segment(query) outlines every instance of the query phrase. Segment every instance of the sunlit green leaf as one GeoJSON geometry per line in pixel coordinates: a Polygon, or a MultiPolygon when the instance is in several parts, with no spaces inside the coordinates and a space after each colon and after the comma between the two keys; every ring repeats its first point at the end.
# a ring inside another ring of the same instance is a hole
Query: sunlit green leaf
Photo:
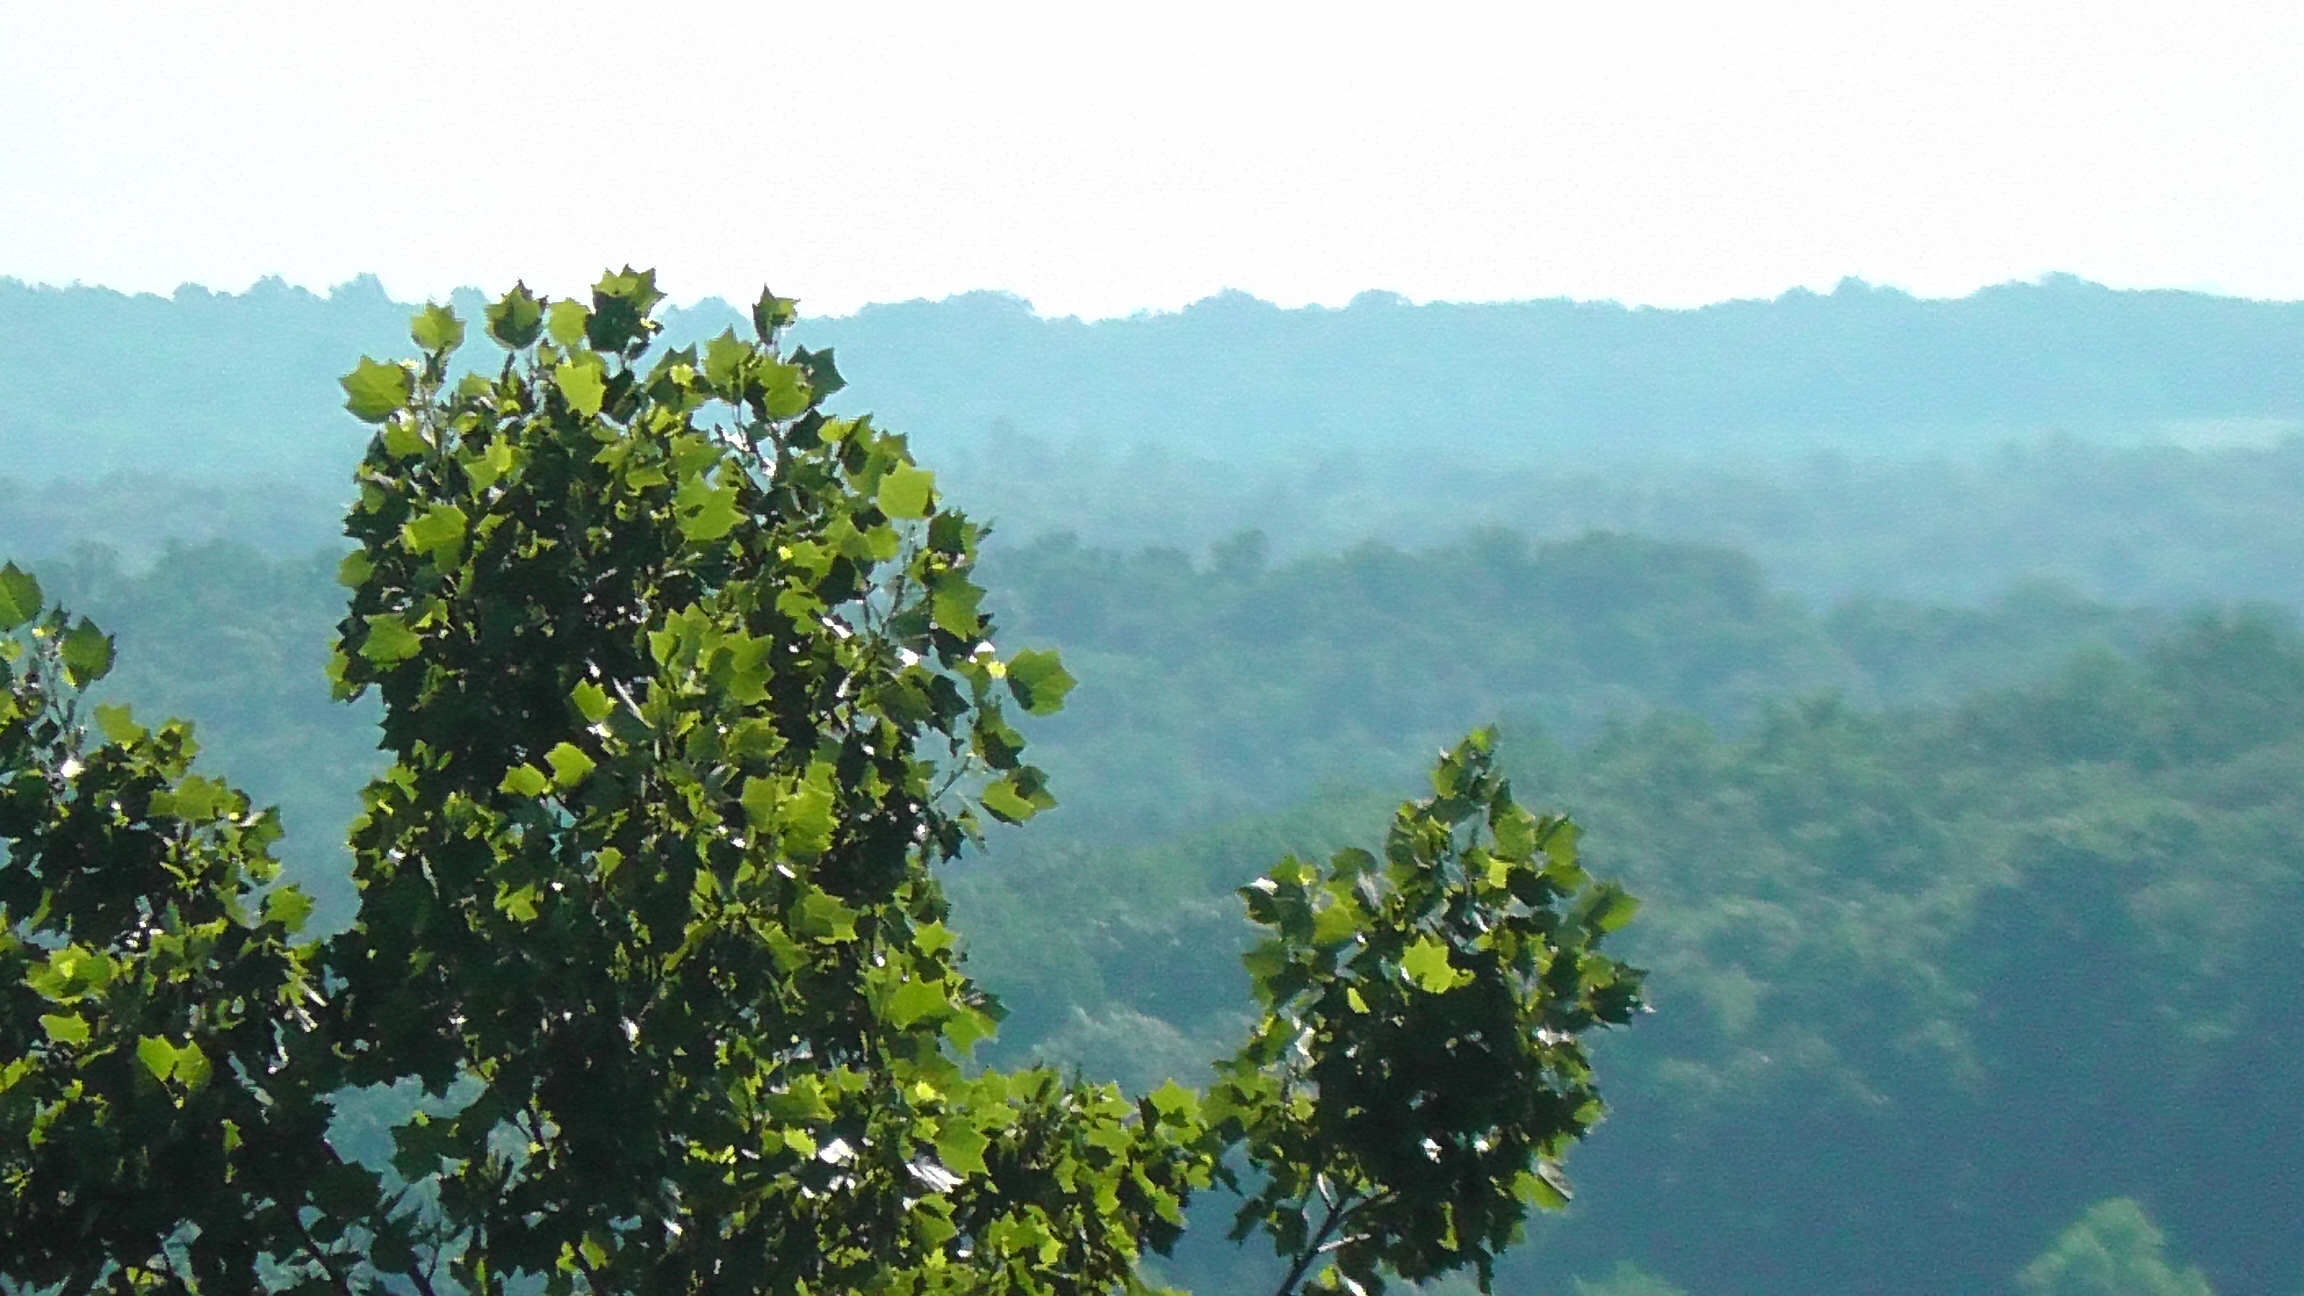
{"type": "Polygon", "coordinates": [[[70,682],[77,688],[84,688],[105,677],[113,667],[115,650],[114,641],[84,616],[63,638],[59,646],[60,655],[70,682]]]}
{"type": "Polygon", "coordinates": [[[534,922],[539,914],[538,904],[540,893],[533,883],[515,888],[500,884],[492,906],[515,921],[525,923],[534,922]]]}
{"type": "Polygon", "coordinates": [[[936,1141],[938,1159],[944,1167],[956,1174],[964,1176],[983,1175],[987,1169],[983,1154],[990,1145],[990,1138],[971,1124],[954,1120],[939,1132],[936,1141]]]}
{"type": "Polygon", "coordinates": [[[137,1057],[155,1080],[165,1082],[172,1076],[176,1068],[178,1053],[175,1045],[164,1038],[155,1036],[140,1037],[136,1050],[137,1057]]]}
{"type": "Polygon", "coordinates": [[[362,657],[379,665],[390,665],[413,658],[421,649],[422,640],[407,624],[399,613],[372,615],[366,618],[367,634],[359,652],[362,657]]]}
{"type": "Polygon", "coordinates": [[[403,539],[410,550],[443,566],[453,563],[461,551],[470,524],[468,514],[455,503],[439,503],[403,525],[403,539]]]}
{"type": "Polygon", "coordinates": [[[572,701],[588,723],[598,724],[607,719],[613,708],[610,697],[606,690],[590,680],[579,682],[571,693],[572,701]]]}
{"type": "Polygon", "coordinates": [[[1546,1210],[1563,1210],[1570,1204],[1571,1196],[1566,1179],[1557,1168],[1549,1163],[1540,1163],[1537,1169],[1520,1173],[1514,1180],[1514,1191],[1521,1201],[1546,1210]]]}
{"type": "Polygon", "coordinates": [[[404,460],[420,457],[430,450],[431,446],[420,426],[411,420],[404,418],[394,418],[385,425],[381,438],[386,451],[396,458],[404,460]]]}
{"type": "Polygon", "coordinates": [[[1200,1108],[1199,1096],[1196,1091],[1184,1087],[1171,1078],[1148,1096],[1155,1109],[1170,1119],[1198,1119],[1200,1108]]]}
{"type": "Polygon", "coordinates": [[[313,900],[298,887],[291,885],[278,888],[266,895],[263,912],[266,920],[277,924],[291,933],[301,930],[314,911],[313,900]]]}
{"type": "Polygon", "coordinates": [[[990,783],[979,798],[986,810],[1005,822],[1021,823],[1033,817],[1040,808],[1022,793],[1011,778],[1003,778],[990,783]]]}
{"type": "Polygon", "coordinates": [[[683,482],[675,497],[675,508],[682,534],[691,542],[704,543],[724,538],[742,518],[736,490],[730,486],[715,486],[700,476],[683,482]]]}
{"type": "Polygon", "coordinates": [[[1631,921],[1639,909],[1639,901],[1619,887],[1610,884],[1601,886],[1595,894],[1590,906],[1588,922],[1600,932],[1615,932],[1631,921]]]}
{"type": "Polygon", "coordinates": [[[374,562],[364,550],[355,550],[345,556],[338,567],[338,583],[346,587],[356,589],[367,581],[374,572],[374,562]]]}
{"type": "Polygon", "coordinates": [[[564,741],[557,744],[546,753],[546,760],[552,769],[554,781],[562,787],[572,787],[581,782],[596,768],[597,762],[584,751],[570,743],[564,741]]]}
{"type": "Polygon", "coordinates": [[[1062,665],[1058,653],[1053,650],[1023,650],[1007,662],[1007,682],[1014,696],[1033,715],[1050,715],[1061,710],[1065,699],[1076,682],[1062,665]]]}
{"type": "Polygon", "coordinates": [[[465,460],[464,465],[467,477],[476,492],[485,492],[515,468],[518,462],[518,455],[508,439],[498,439],[489,443],[484,451],[465,460]]]}
{"type": "Polygon", "coordinates": [[[450,354],[462,346],[465,339],[465,325],[449,307],[429,303],[413,316],[410,323],[411,339],[420,350],[432,354],[450,354]]]}
{"type": "Polygon", "coordinates": [[[931,921],[918,926],[913,933],[913,942],[916,948],[925,954],[932,955],[954,947],[956,935],[940,921],[931,921]]]}
{"type": "Polygon", "coordinates": [[[705,345],[703,371],[708,382],[724,394],[732,396],[739,391],[743,378],[757,355],[753,346],[738,339],[732,330],[726,330],[705,345]]]}
{"type": "Polygon", "coordinates": [[[882,476],[877,495],[877,505],[889,518],[907,520],[924,518],[930,510],[934,480],[933,473],[911,465],[901,465],[882,476]]]}
{"type": "Polygon", "coordinates": [[[798,906],[796,928],[802,935],[828,943],[844,942],[856,939],[856,923],[859,913],[831,894],[813,889],[798,906]]]}
{"type": "Polygon", "coordinates": [[[1451,964],[1448,946],[1427,935],[1410,945],[1401,958],[1401,969],[1416,986],[1429,992],[1439,993],[1454,989],[1470,976],[1451,964]]]}
{"type": "Polygon", "coordinates": [[[110,742],[126,746],[140,741],[149,736],[149,730],[133,720],[131,707],[126,704],[100,704],[95,709],[99,729],[110,742]]]}
{"type": "Polygon", "coordinates": [[[521,350],[532,344],[538,336],[543,316],[543,304],[521,282],[486,310],[488,331],[506,349],[521,350]]]}
{"type": "Polygon", "coordinates": [[[595,359],[586,358],[561,362],[553,371],[553,381],[571,408],[580,414],[589,417],[598,415],[602,407],[606,388],[605,372],[595,359]]]}
{"type": "Polygon", "coordinates": [[[546,332],[562,349],[575,350],[584,343],[590,313],[583,304],[573,300],[563,299],[551,303],[547,312],[546,332]]]}
{"type": "Polygon", "coordinates": [[[757,366],[757,374],[762,384],[765,413],[772,419],[787,419],[808,408],[811,397],[803,371],[797,366],[768,357],[757,366]]]}
{"type": "Polygon", "coordinates": [[[984,590],[958,575],[949,575],[938,580],[931,593],[931,612],[934,623],[946,632],[964,640],[972,639],[980,632],[981,624],[978,609],[984,590]]]}
{"type": "Polygon", "coordinates": [[[755,776],[746,779],[740,797],[740,803],[750,823],[757,828],[774,828],[784,796],[777,780],[755,776]]]}
{"type": "Polygon", "coordinates": [[[1556,823],[1544,840],[1543,848],[1548,858],[1555,864],[1565,866],[1576,864],[1578,859],[1577,844],[1581,830],[1572,822],[1562,820],[1556,823]]]}
{"type": "Polygon", "coordinates": [[[408,405],[414,390],[414,378],[402,365],[381,363],[363,355],[352,372],[338,380],[346,395],[345,408],[363,422],[380,423],[408,405]]]}
{"type": "Polygon", "coordinates": [[[1530,858],[1538,847],[1538,824],[1534,815],[1517,805],[1511,805],[1506,812],[1495,817],[1492,826],[1497,853],[1511,860],[1524,861],[1530,858]]]}
{"type": "Polygon", "coordinates": [[[1360,933],[1365,915],[1355,901],[1349,898],[1341,898],[1315,913],[1311,937],[1312,943],[1323,946],[1338,944],[1352,939],[1360,933]]]}
{"type": "Polygon", "coordinates": [[[10,562],[0,569],[0,632],[15,630],[37,617],[42,607],[42,592],[36,579],[10,562]]]}
{"type": "Polygon", "coordinates": [[[42,1015],[39,1019],[43,1031],[51,1042],[76,1046],[86,1044],[91,1036],[90,1028],[87,1022],[76,1014],[58,1014],[54,1015],[42,1015]]]}
{"type": "Polygon", "coordinates": [[[529,764],[519,764],[508,769],[498,785],[500,791],[520,796],[535,797],[543,795],[551,786],[551,780],[540,770],[529,764]]]}
{"type": "Polygon", "coordinates": [[[948,995],[942,983],[937,981],[908,980],[901,983],[887,999],[885,1013],[890,1023],[899,1029],[905,1029],[924,1019],[944,1012],[948,1006],[948,995]]]}
{"type": "Polygon", "coordinates": [[[811,776],[780,804],[777,811],[777,822],[785,848],[798,857],[811,858],[823,854],[830,846],[836,825],[829,768],[820,766],[811,770],[811,776]]]}
{"type": "Polygon", "coordinates": [[[230,787],[219,779],[191,776],[185,778],[173,788],[155,792],[150,803],[152,815],[174,818],[187,823],[202,823],[212,821],[234,804],[237,798],[230,787]]]}

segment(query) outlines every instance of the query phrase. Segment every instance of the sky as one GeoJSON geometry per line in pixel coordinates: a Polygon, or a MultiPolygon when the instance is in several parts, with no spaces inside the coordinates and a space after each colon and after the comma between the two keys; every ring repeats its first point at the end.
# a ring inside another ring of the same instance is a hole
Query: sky
{"type": "Polygon", "coordinates": [[[2304,299],[2304,6],[2287,3],[2089,3],[1547,4],[849,3],[107,3],[0,5],[0,276],[165,293],[185,281],[231,291],[273,274],[316,290],[370,272],[407,300],[468,284],[574,290],[609,265],[654,266],[674,300],[751,296],[766,282],[816,314],[984,288],[1020,293],[1047,315],[1125,316],[1237,288],[1285,305],[1342,303],[1365,289],[1465,302],[1565,296],[1677,307],[1860,278],[1938,297],[2061,271],[2113,284],[2304,299]]]}

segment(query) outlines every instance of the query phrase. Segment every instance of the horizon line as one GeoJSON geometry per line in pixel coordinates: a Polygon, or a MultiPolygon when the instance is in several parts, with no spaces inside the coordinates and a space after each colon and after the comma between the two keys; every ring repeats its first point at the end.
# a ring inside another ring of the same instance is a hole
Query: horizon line
{"type": "MultiPolygon", "coordinates": [[[[1721,307],[1862,294],[1897,297],[1916,302],[1963,302],[1991,292],[2030,288],[2075,287],[2125,295],[2178,295],[2264,305],[2304,305],[2304,299],[2248,296],[2213,285],[2114,285],[2067,270],[1980,284],[1960,294],[1923,294],[1894,283],[1870,281],[1859,275],[1843,275],[1827,290],[1796,283],[1770,296],[1729,296],[1689,305],[1626,302],[1623,298],[1555,296],[1496,298],[1415,298],[1395,290],[1373,287],[1359,290],[1339,306],[1317,301],[1285,306],[1240,288],[1224,287],[1175,307],[1141,307],[1124,314],[1086,316],[1079,313],[1047,314],[1018,290],[984,287],[959,290],[936,298],[925,295],[867,302],[846,312],[801,313],[802,320],[848,320],[867,312],[906,306],[936,306],[973,298],[995,298],[1019,304],[1038,321],[1096,324],[1176,317],[1213,305],[1240,302],[1281,312],[1337,312],[1370,306],[1481,308],[1563,304],[1579,307],[1611,307],[1631,313],[1688,314],[1721,307]]],[[[465,296],[489,299],[490,292],[469,283],[420,299],[395,297],[374,271],[365,271],[319,289],[278,274],[262,275],[236,291],[185,280],[166,292],[128,289],[77,279],[62,283],[0,273],[0,286],[59,293],[90,292],[174,302],[190,296],[240,298],[283,291],[327,302],[359,295],[379,298],[392,305],[414,307],[465,296]]],[[[685,314],[717,305],[742,314],[747,307],[717,292],[684,300],[667,294],[665,307],[685,314]]]]}

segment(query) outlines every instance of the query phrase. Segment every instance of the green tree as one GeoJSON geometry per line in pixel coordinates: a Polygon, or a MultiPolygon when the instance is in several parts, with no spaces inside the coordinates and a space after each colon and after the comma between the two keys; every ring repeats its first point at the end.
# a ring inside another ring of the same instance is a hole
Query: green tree
{"type": "Polygon", "coordinates": [[[274,886],[277,819],[225,784],[189,771],[197,747],[182,723],[147,729],[124,707],[85,708],[83,692],[111,669],[113,644],[95,625],[44,606],[39,584],[12,564],[0,569],[0,1039],[0,1184],[0,1273],[29,1286],[254,1290],[260,1255],[304,1247],[304,1196],[340,1168],[322,1137],[329,1114],[312,1082],[326,1070],[308,1065],[319,988],[312,944],[298,938],[311,903],[293,887],[274,886]]]}
{"type": "MultiPolygon", "coordinates": [[[[320,946],[292,945],[293,923],[235,892],[265,881],[261,839],[219,838],[219,868],[192,877],[209,908],[278,947],[249,977],[247,1039],[218,1043],[145,1021],[155,1084],[119,1100],[133,1120],[151,1119],[208,1057],[263,1117],[227,1111],[180,1134],[207,1154],[285,1121],[257,1200],[159,1210],[160,1190],[93,1163],[11,1180],[13,1209],[61,1208],[94,1221],[37,1255],[11,1237],[0,1271],[27,1282],[155,1277],[176,1287],[499,1292],[539,1279],[547,1292],[1104,1291],[1140,1286],[1139,1262],[1175,1242],[1191,1195],[1222,1184],[1245,1196],[1238,1232],[1266,1229],[1292,1266],[1283,1293],[1308,1280],[1363,1289],[1489,1264],[1532,1207],[1566,1200],[1557,1161],[1600,1114],[1581,1035],[1639,1009],[1638,975],[1596,949],[1632,905],[1576,868],[1572,827],[1518,808],[1479,734],[1440,762],[1434,797],[1402,808],[1384,855],[1340,855],[1325,874],[1290,860],[1246,895],[1272,936],[1251,962],[1270,1012],[1206,1096],[1172,1083],[1134,1097],[1038,1066],[1005,1073],[968,1062],[1001,1010],[966,974],[936,874],[992,819],[1022,823],[1054,802],[1010,717],[1056,711],[1073,681],[1053,652],[999,650],[972,575],[982,530],[949,506],[899,436],[821,408],[841,383],[830,355],[780,345],[793,303],[764,294],[753,331],[674,351],[657,346],[652,274],[607,274],[584,303],[511,291],[486,312],[502,365],[455,378],[466,322],[436,306],[413,319],[414,363],[362,362],[344,381],[350,412],[376,426],[348,520],[350,604],[330,670],[343,697],[380,696],[387,769],[350,830],[360,907],[352,929],[320,946]],[[426,1099],[394,1132],[389,1166],[344,1163],[312,1128],[318,1095],[414,1082],[426,1099]],[[207,1269],[170,1261],[231,1244],[207,1269]]],[[[48,951],[61,876],[41,853],[10,845],[8,918],[22,951],[48,951]]],[[[67,1092],[90,1063],[12,1016],[9,1065],[45,1065],[67,1092]]],[[[116,903],[93,919],[101,939],[141,951],[145,910],[116,903]]],[[[38,636],[67,666],[102,636],[52,616],[38,636]]],[[[217,801],[243,837],[269,821],[217,801]]]]}

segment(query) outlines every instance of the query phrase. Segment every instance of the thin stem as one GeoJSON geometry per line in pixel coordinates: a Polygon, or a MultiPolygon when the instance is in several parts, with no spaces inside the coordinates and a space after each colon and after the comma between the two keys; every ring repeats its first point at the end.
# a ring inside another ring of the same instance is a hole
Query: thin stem
{"type": "Polygon", "coordinates": [[[301,1211],[282,1202],[280,1209],[292,1222],[305,1245],[330,1282],[342,1296],[355,1296],[347,1276],[338,1272],[329,1262],[327,1252],[312,1235],[301,1218],[301,1211]]]}
{"type": "Polygon", "coordinates": [[[287,1219],[330,1283],[343,1296],[355,1296],[347,1276],[339,1272],[330,1264],[327,1250],[313,1237],[302,1217],[302,1208],[280,1193],[268,1175],[258,1168],[254,1176],[261,1190],[270,1195],[274,1209],[287,1219]]]}
{"type": "Polygon", "coordinates": [[[430,1269],[438,1264],[438,1252],[436,1247],[430,1266],[422,1265],[413,1266],[402,1275],[409,1279],[421,1296],[438,1296],[430,1279],[430,1269]]]}
{"type": "Polygon", "coordinates": [[[1326,1243],[1353,1206],[1349,1193],[1331,1198],[1328,1194],[1323,1175],[1317,1182],[1327,1206],[1326,1215],[1320,1227],[1291,1267],[1275,1292],[1275,1296],[1292,1296],[1310,1268],[1327,1250],[1326,1243]]]}

